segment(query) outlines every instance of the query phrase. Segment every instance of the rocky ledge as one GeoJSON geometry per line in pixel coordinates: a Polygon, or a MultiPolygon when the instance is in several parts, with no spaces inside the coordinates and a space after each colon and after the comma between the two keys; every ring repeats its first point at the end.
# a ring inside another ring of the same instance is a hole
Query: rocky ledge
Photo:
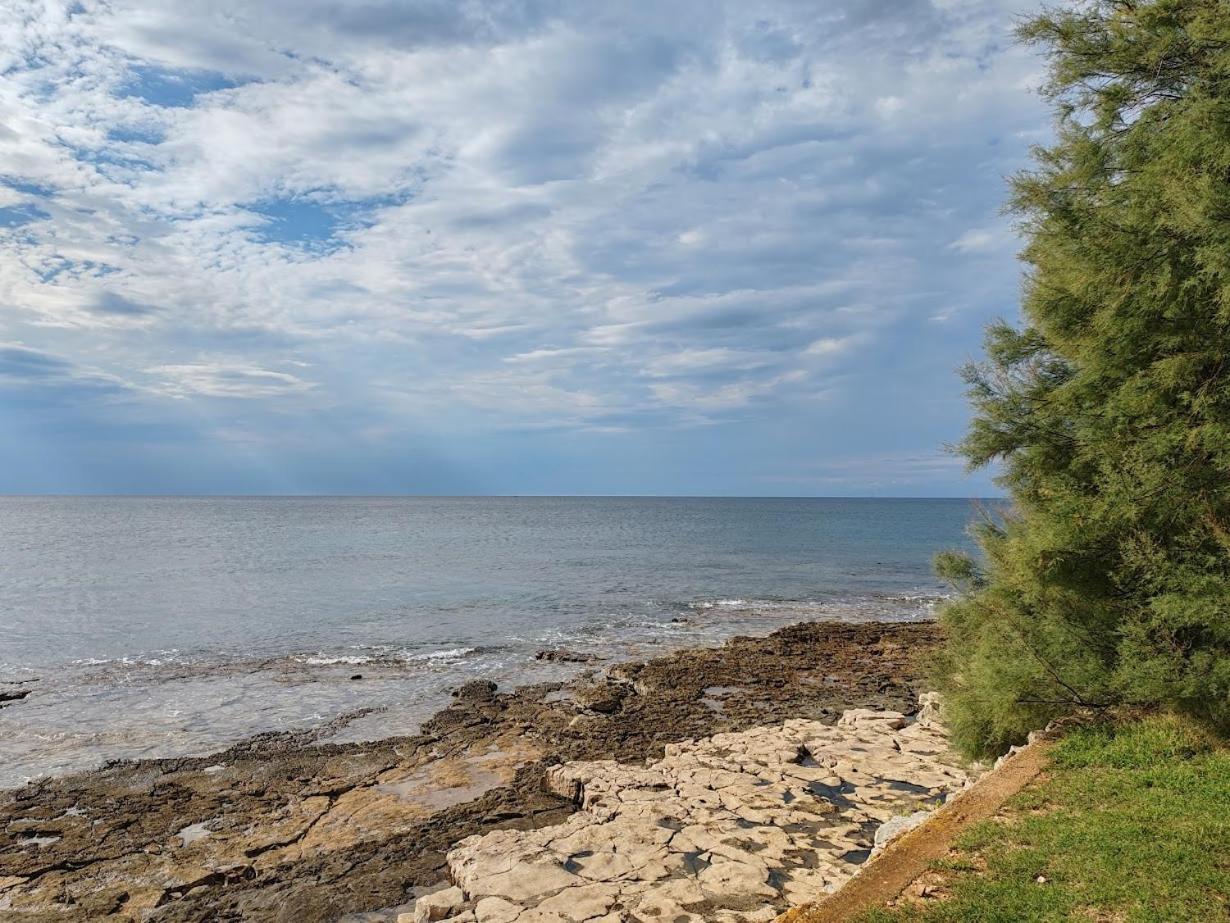
{"type": "MultiPolygon", "coordinates": [[[[934,625],[809,623],[714,648],[683,651],[640,664],[621,664],[574,680],[499,693],[490,683],[470,683],[416,735],[361,744],[323,745],[320,734],[265,736],[209,756],[122,764],[0,793],[0,919],[35,923],[103,920],[392,923],[426,893],[454,881],[475,918],[497,907],[527,921],[564,888],[596,886],[566,899],[588,897],[607,915],[636,880],[668,889],[654,898],[628,891],[627,903],[644,909],[676,892],[678,905],[706,913],[746,906],[714,889],[725,872],[766,874],[753,890],[766,905],[841,879],[871,844],[872,823],[949,791],[960,777],[943,775],[942,746],[930,755],[916,723],[896,729],[838,719],[851,708],[916,712],[917,664],[938,638],[934,625]],[[482,889],[508,856],[546,856],[557,856],[562,877],[537,894],[482,889]],[[739,841],[758,831],[764,847],[743,849],[760,863],[733,865],[739,841]],[[621,827],[637,817],[633,809],[611,810],[639,799],[646,807],[636,836],[621,827]],[[816,846],[833,859],[806,870],[816,846]],[[709,794],[680,805],[678,792],[709,794]],[[629,864],[660,852],[662,857],[632,869],[629,864]],[[506,839],[465,840],[486,833],[506,839]]],[[[420,906],[423,915],[445,915],[446,894],[420,906]]]]}
{"type": "MultiPolygon", "coordinates": [[[[629,921],[669,921],[675,923],[770,921],[788,905],[813,901],[843,884],[869,856],[881,831],[895,818],[917,819],[972,781],[950,751],[929,699],[916,721],[894,711],[849,710],[833,725],[801,719],[666,746],[664,758],[642,767],[610,761],[577,762],[551,768],[546,777],[550,790],[575,802],[581,809],[559,825],[531,831],[503,830],[468,838],[447,854],[452,886],[419,899],[413,911],[401,915],[398,923],[625,923],[629,921]]],[[[889,826],[903,831],[910,825],[899,821],[889,826]]]]}

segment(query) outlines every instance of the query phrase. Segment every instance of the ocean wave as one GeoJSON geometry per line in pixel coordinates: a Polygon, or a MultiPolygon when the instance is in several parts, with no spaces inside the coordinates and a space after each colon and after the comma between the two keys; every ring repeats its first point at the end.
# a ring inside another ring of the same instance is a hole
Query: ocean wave
{"type": "Polygon", "coordinates": [[[727,598],[694,600],[680,607],[696,613],[724,612],[737,615],[763,613],[779,616],[793,615],[803,618],[857,616],[865,618],[896,617],[929,613],[938,605],[951,598],[951,593],[921,590],[899,593],[881,593],[829,599],[757,599],[727,598]]]}
{"type": "Polygon", "coordinates": [[[291,656],[290,660],[309,666],[358,665],[377,664],[390,665],[414,663],[455,662],[479,652],[477,647],[459,647],[428,651],[419,651],[401,648],[377,647],[370,653],[342,654],[333,654],[321,652],[315,654],[291,656]]]}
{"type": "Polygon", "coordinates": [[[478,648],[472,647],[461,647],[421,653],[410,655],[404,658],[409,661],[425,661],[462,659],[478,652],[478,648]]]}
{"type": "Polygon", "coordinates": [[[67,683],[129,681],[153,683],[209,676],[268,671],[284,672],[288,669],[371,666],[399,669],[457,664],[474,655],[491,649],[459,645],[434,649],[388,645],[354,645],[347,648],[264,656],[223,651],[204,651],[185,653],[178,650],[154,651],[111,657],[80,657],[67,662],[72,678],[63,677],[67,683]]]}
{"type": "Polygon", "coordinates": [[[156,667],[171,664],[181,664],[190,662],[190,658],[185,657],[178,649],[169,649],[108,658],[88,657],[74,659],[69,661],[70,666],[107,666],[111,665],[127,667],[150,666],[156,667]]]}
{"type": "Polygon", "coordinates": [[[372,662],[375,657],[364,655],[347,655],[331,656],[320,654],[316,655],[305,655],[291,658],[297,662],[312,666],[323,666],[344,664],[349,665],[364,665],[372,662]]]}
{"type": "Polygon", "coordinates": [[[913,593],[889,594],[881,598],[892,601],[933,603],[942,602],[954,598],[955,594],[946,592],[918,592],[913,593]]]}

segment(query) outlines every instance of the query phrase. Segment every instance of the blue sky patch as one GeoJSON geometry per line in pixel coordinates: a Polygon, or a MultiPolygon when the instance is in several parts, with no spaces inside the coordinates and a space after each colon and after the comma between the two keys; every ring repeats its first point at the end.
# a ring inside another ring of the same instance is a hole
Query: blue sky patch
{"type": "Polygon", "coordinates": [[[90,260],[71,260],[59,254],[55,254],[44,259],[41,264],[33,270],[42,283],[49,283],[66,274],[79,278],[102,278],[120,271],[117,267],[101,262],[90,260]]]}
{"type": "Polygon", "coordinates": [[[344,245],[339,234],[348,229],[371,225],[371,212],[376,209],[404,201],[406,196],[382,196],[360,201],[322,202],[303,196],[268,199],[246,205],[245,209],[268,219],[250,232],[259,242],[290,244],[314,249],[318,248],[329,249],[344,245]]]}
{"type": "Polygon", "coordinates": [[[42,220],[50,217],[48,213],[34,205],[27,204],[12,206],[0,207],[0,228],[13,228],[22,226],[38,220],[42,220]]]}
{"type": "Polygon", "coordinates": [[[130,78],[118,94],[122,98],[137,97],[152,105],[171,108],[187,108],[193,105],[198,95],[239,86],[245,82],[232,79],[221,73],[205,71],[178,71],[149,66],[137,66],[130,69],[130,78]]]}
{"type": "Polygon", "coordinates": [[[304,198],[284,198],[270,200],[247,206],[248,210],[265,217],[266,221],[251,230],[253,235],[259,241],[308,246],[327,245],[334,241],[335,235],[344,222],[335,207],[327,207],[304,198]]]}
{"type": "Polygon", "coordinates": [[[120,143],[132,143],[161,144],[165,138],[165,132],[158,128],[132,125],[123,125],[110,128],[107,133],[108,141],[120,143]]]}
{"type": "Polygon", "coordinates": [[[49,198],[55,194],[55,189],[49,185],[33,182],[11,177],[0,178],[0,184],[23,194],[45,198],[49,198]]]}
{"type": "Polygon", "coordinates": [[[121,148],[92,148],[74,147],[71,154],[75,160],[93,165],[104,171],[108,167],[116,167],[132,170],[152,171],[156,168],[153,163],[147,159],[126,154],[121,148]]]}

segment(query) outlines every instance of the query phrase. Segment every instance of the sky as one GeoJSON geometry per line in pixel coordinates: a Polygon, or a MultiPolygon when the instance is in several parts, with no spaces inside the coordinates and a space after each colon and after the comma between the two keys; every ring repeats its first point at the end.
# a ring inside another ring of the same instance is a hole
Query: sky
{"type": "Polygon", "coordinates": [[[0,0],[0,492],[850,495],[992,495],[989,473],[968,474],[944,446],[961,438],[969,417],[956,367],[979,354],[984,325],[1017,314],[1020,242],[1002,209],[1006,180],[1048,136],[1048,111],[1036,92],[1045,62],[1010,38],[1027,0],[574,0],[212,0],[208,2],[0,0]]]}

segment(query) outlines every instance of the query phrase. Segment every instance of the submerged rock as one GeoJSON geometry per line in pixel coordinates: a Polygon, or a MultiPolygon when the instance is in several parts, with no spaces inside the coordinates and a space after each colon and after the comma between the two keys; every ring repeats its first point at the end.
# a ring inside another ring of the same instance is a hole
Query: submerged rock
{"type": "Polygon", "coordinates": [[[537,660],[550,662],[573,663],[589,663],[601,659],[597,655],[565,649],[548,649],[538,651],[535,656],[537,660]]]}
{"type": "Polygon", "coordinates": [[[21,688],[32,681],[5,682],[0,681],[0,708],[3,708],[10,704],[24,700],[32,693],[31,688],[21,688]]]}

